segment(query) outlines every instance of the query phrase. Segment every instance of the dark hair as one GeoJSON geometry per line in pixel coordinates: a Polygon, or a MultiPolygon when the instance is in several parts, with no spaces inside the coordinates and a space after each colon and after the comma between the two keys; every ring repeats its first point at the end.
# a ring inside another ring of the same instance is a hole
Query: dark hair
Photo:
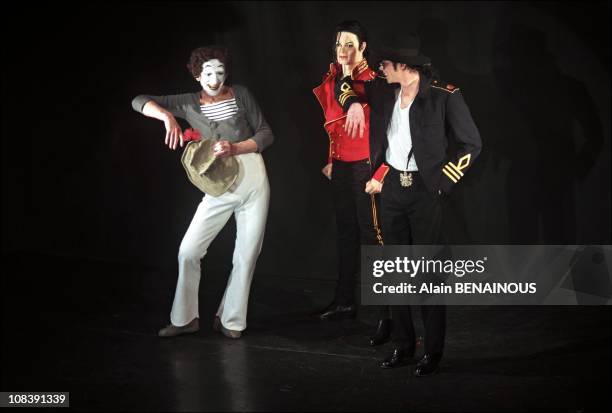
{"type": "Polygon", "coordinates": [[[224,64],[226,76],[225,84],[229,85],[231,69],[231,57],[228,49],[222,46],[213,45],[211,46],[202,47],[194,49],[191,53],[190,58],[187,64],[187,68],[193,77],[196,78],[200,76],[202,71],[202,66],[205,62],[213,59],[217,59],[224,64]]]}
{"type": "MultiPolygon", "coordinates": [[[[437,69],[429,63],[424,65],[418,66],[411,66],[406,64],[406,67],[414,70],[418,71],[421,78],[427,78],[433,80],[439,80],[439,75],[437,69]]],[[[398,65],[403,62],[393,62],[394,66],[397,71],[398,65]]]]}
{"type": "MultiPolygon", "coordinates": [[[[337,40],[337,37],[340,32],[347,32],[352,33],[356,35],[359,43],[358,46],[361,46],[362,42],[367,42],[367,32],[364,26],[356,20],[348,20],[340,22],[335,29],[333,41],[334,47],[333,46],[334,54],[334,60],[335,58],[335,44],[337,40]]],[[[364,57],[367,57],[368,49],[364,50],[364,57]]]]}

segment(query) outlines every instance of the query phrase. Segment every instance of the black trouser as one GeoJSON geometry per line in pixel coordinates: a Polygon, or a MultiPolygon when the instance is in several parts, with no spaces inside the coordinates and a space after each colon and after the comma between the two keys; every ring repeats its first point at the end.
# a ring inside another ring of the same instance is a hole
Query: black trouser
{"type": "MultiPolygon", "coordinates": [[[[439,197],[428,191],[419,173],[413,173],[413,184],[409,187],[402,187],[400,183],[399,172],[392,167],[385,178],[381,196],[381,219],[383,235],[387,245],[402,244],[440,244],[442,240],[442,209],[439,197]]],[[[425,330],[424,338],[425,342],[425,351],[429,353],[443,353],[446,324],[446,306],[420,306],[425,330]]],[[[391,311],[393,322],[393,329],[392,338],[397,347],[414,349],[415,341],[415,334],[410,306],[392,306],[391,311]]]]}
{"type": "Polygon", "coordinates": [[[343,305],[354,304],[354,292],[360,264],[360,245],[382,245],[382,239],[378,222],[377,212],[378,208],[376,197],[365,193],[365,186],[371,175],[370,163],[367,159],[353,162],[344,162],[333,159],[332,178],[333,192],[337,229],[337,240],[339,271],[338,283],[335,293],[335,303],[343,305]]]}

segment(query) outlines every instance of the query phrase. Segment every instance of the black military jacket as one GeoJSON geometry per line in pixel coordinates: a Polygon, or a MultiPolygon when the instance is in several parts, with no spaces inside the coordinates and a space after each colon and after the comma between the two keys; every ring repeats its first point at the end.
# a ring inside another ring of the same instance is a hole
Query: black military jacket
{"type": "MultiPolygon", "coordinates": [[[[422,77],[420,80],[419,91],[409,111],[410,128],[414,157],[421,175],[427,187],[433,194],[448,194],[451,189],[464,175],[479,154],[482,146],[480,135],[459,89],[447,83],[422,77]],[[448,153],[450,138],[456,142],[454,153],[448,153]]],[[[387,133],[393,112],[398,84],[388,84],[385,79],[379,77],[366,84],[365,91],[371,107],[370,124],[370,162],[375,175],[381,176],[379,168],[389,168],[385,164],[385,154],[388,146],[387,133]]],[[[352,102],[348,101],[344,103],[346,111],[352,102]]]]}

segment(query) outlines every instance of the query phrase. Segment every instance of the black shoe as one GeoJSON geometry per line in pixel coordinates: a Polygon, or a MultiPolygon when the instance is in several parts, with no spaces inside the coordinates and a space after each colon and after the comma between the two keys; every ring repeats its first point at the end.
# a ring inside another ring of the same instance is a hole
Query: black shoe
{"type": "Polygon", "coordinates": [[[415,369],[414,374],[417,377],[421,377],[430,376],[435,374],[439,372],[439,363],[442,357],[442,353],[433,354],[426,353],[419,361],[415,369]]]}
{"type": "Polygon", "coordinates": [[[392,327],[392,319],[383,319],[378,322],[377,330],[372,337],[371,335],[369,342],[370,346],[377,346],[381,344],[385,343],[389,340],[392,327]]]}
{"type": "Polygon", "coordinates": [[[391,355],[381,362],[380,367],[384,369],[387,369],[399,367],[405,365],[408,360],[414,356],[414,349],[395,348],[391,354],[391,355]]]}
{"type": "Polygon", "coordinates": [[[311,316],[317,319],[324,320],[336,320],[352,318],[356,318],[356,305],[353,304],[349,305],[343,305],[332,303],[324,309],[320,311],[313,313],[311,316]]]}

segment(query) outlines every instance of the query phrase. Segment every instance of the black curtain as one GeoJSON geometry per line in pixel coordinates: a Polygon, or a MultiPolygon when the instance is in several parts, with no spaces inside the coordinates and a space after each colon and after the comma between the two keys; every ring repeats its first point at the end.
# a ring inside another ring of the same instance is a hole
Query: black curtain
{"type": "MultiPolygon", "coordinates": [[[[452,243],[534,243],[565,244],[610,243],[610,3],[418,2],[301,2],[155,3],[59,5],[17,8],[3,16],[17,24],[3,27],[2,112],[2,253],[33,252],[157,265],[175,265],[178,245],[202,196],[188,181],[180,163],[180,153],[165,148],[163,124],[132,111],[130,99],[139,94],[172,94],[197,90],[199,85],[191,78],[185,66],[192,48],[213,43],[228,45],[233,53],[233,81],[251,88],[275,134],[275,144],[264,152],[272,193],[266,237],[257,272],[312,277],[335,277],[336,258],[330,184],[319,171],[325,164],[328,146],[321,109],[312,92],[332,61],[333,28],[340,20],[357,19],[368,28],[370,48],[407,34],[419,34],[424,54],[428,54],[444,79],[461,89],[483,137],[483,153],[452,195],[445,211],[446,232],[452,243]]],[[[213,244],[206,261],[209,268],[227,268],[231,263],[235,227],[230,223],[213,244]]]]}

